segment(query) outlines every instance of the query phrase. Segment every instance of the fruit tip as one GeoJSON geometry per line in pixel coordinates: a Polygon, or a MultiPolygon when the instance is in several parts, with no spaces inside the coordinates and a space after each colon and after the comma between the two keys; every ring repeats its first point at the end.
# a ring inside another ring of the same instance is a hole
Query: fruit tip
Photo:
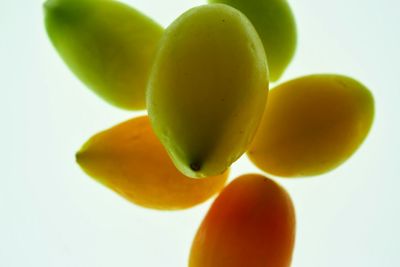
{"type": "Polygon", "coordinates": [[[84,154],[84,151],[80,150],[76,152],[75,155],[75,161],[79,164],[80,164],[84,154]]]}
{"type": "Polygon", "coordinates": [[[196,162],[194,162],[190,164],[190,169],[195,172],[199,171],[201,168],[201,167],[200,163],[196,162]]]}

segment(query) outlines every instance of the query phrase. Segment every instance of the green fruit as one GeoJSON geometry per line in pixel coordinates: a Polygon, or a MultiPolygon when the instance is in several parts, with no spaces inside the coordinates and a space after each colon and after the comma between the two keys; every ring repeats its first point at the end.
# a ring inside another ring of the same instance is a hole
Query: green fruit
{"type": "Polygon", "coordinates": [[[277,81],[281,76],[293,57],[295,52],[297,38],[295,21],[292,12],[288,3],[286,0],[209,0],[209,3],[220,3],[227,4],[239,10],[245,14],[253,24],[257,31],[264,45],[268,60],[271,81],[277,81]]]}
{"type": "Polygon", "coordinates": [[[250,160],[261,169],[271,174],[288,177],[319,175],[335,168],[349,158],[362,143],[368,134],[374,117],[374,102],[372,94],[365,86],[349,77],[338,75],[312,75],[299,78],[285,83],[271,90],[262,122],[253,141],[248,153],[250,160]]]}
{"type": "Polygon", "coordinates": [[[98,95],[110,103],[121,108],[135,110],[145,108],[145,92],[149,74],[158,43],[163,33],[163,28],[144,15],[122,3],[106,0],[49,0],[44,4],[45,10],[45,23],[48,34],[53,44],[65,62],[74,73],[80,79],[98,95]]]}
{"type": "Polygon", "coordinates": [[[155,132],[169,153],[178,169],[189,177],[205,177],[222,173],[245,152],[255,133],[262,115],[268,92],[268,74],[266,56],[261,42],[253,26],[244,15],[235,9],[226,5],[217,4],[197,7],[186,12],[167,28],[156,57],[148,88],[148,111],[155,132]]]}

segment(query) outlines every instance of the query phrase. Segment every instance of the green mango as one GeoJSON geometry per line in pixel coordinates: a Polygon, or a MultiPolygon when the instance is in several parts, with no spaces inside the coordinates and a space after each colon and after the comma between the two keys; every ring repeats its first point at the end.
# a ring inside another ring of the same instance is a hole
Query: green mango
{"type": "Polygon", "coordinates": [[[145,109],[145,92],[149,74],[159,41],[163,33],[163,28],[146,16],[126,5],[115,1],[105,0],[49,0],[44,4],[45,16],[45,24],[49,38],[60,55],[68,66],[80,80],[106,101],[120,108],[131,110],[145,109]]]}
{"type": "Polygon", "coordinates": [[[268,66],[262,43],[252,24],[240,11],[222,4],[200,6],[187,11],[167,28],[160,45],[149,81],[147,102],[149,115],[153,128],[179,170],[189,177],[205,177],[221,174],[245,152],[254,135],[262,116],[268,92],[268,66]]]}
{"type": "Polygon", "coordinates": [[[277,81],[281,76],[291,61],[294,55],[296,47],[297,37],[295,19],[288,3],[286,0],[207,0],[211,3],[221,3],[229,5],[239,10],[245,14],[254,25],[264,45],[268,60],[271,81],[277,81]]]}

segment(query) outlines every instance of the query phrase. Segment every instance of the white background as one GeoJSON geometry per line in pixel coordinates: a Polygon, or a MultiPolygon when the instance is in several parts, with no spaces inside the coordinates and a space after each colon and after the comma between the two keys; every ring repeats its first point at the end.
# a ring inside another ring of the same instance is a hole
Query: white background
{"type": "MultiPolygon", "coordinates": [[[[0,266],[72,267],[185,267],[192,238],[211,202],[186,211],[176,212],[159,212],[140,208],[129,203],[85,175],[74,162],[74,154],[84,141],[97,132],[138,114],[115,109],[99,99],[73,76],[53,49],[44,31],[41,1],[1,0],[0,5],[0,83],[1,88],[0,133],[0,266]]],[[[281,81],[311,73],[336,73],[349,75],[361,81],[371,89],[376,99],[376,116],[372,131],[361,149],[347,162],[335,171],[319,177],[303,179],[276,179],[291,192],[297,210],[297,239],[293,263],[293,267],[370,267],[389,267],[400,266],[399,248],[400,234],[400,159],[399,154],[400,118],[400,54],[400,3],[394,0],[338,0],[332,1],[302,0],[290,2],[297,20],[299,40],[295,58],[281,81]]],[[[126,0],[165,26],[191,6],[199,5],[203,1],[177,0],[126,0]]],[[[233,176],[243,173],[257,171],[244,157],[233,168],[233,176]]]]}

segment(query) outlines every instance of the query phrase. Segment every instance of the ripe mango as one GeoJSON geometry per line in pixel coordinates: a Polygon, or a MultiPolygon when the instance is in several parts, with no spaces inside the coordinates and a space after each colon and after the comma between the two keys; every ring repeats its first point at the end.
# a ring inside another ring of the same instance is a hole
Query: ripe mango
{"type": "Polygon", "coordinates": [[[45,23],[48,35],[54,46],[64,61],[77,77],[103,99],[116,106],[124,109],[137,110],[145,108],[145,92],[149,74],[158,43],[163,33],[163,28],[149,18],[129,6],[115,1],[105,0],[49,0],[44,4],[45,16],[45,23]]]}
{"type": "Polygon", "coordinates": [[[221,174],[246,151],[259,124],[264,108],[268,91],[268,76],[266,56],[261,42],[254,28],[245,16],[234,8],[220,4],[199,6],[188,11],[181,16],[168,27],[161,42],[151,75],[147,93],[148,112],[155,132],[169,153],[178,169],[189,177],[205,177],[221,174]]]}
{"type": "Polygon", "coordinates": [[[294,17],[290,7],[286,0],[208,0],[209,3],[221,3],[229,5],[239,10],[245,14],[253,24],[257,31],[263,43],[267,55],[271,81],[277,81],[281,76],[291,61],[295,53],[297,40],[296,25],[294,17]]]}
{"type": "Polygon", "coordinates": [[[189,267],[289,267],[291,262],[295,238],[295,216],[294,207],[289,195],[281,186],[269,179],[260,175],[251,174],[238,177],[225,188],[214,202],[198,230],[192,245],[189,261],[189,267]]]}
{"type": "Polygon", "coordinates": [[[374,114],[374,101],[371,92],[363,85],[354,79],[344,76],[327,74],[306,76],[284,83],[271,90],[262,122],[249,150],[248,155],[251,161],[261,169],[268,173],[279,176],[290,177],[319,175],[335,168],[348,159],[357,149],[365,139],[372,125],[374,114]]]}
{"type": "Polygon", "coordinates": [[[176,169],[162,145],[158,140],[151,128],[147,115],[129,120],[97,134],[86,142],[76,156],[77,162],[87,174],[132,202],[144,207],[162,210],[175,210],[188,208],[205,201],[222,189],[228,176],[228,171],[221,175],[204,179],[194,179],[184,176],[176,169]]]}

